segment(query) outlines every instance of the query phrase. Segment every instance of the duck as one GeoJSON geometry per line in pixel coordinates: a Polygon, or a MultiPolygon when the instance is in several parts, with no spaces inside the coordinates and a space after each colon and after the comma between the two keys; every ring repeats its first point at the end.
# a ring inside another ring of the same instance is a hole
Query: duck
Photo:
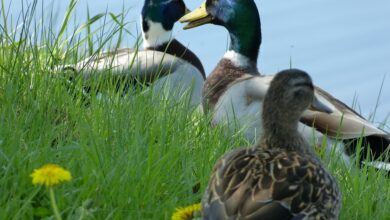
{"type": "Polygon", "coordinates": [[[297,129],[301,114],[309,107],[327,113],[329,109],[314,97],[314,87],[310,77],[306,72],[296,69],[288,69],[276,74],[264,98],[262,115],[263,131],[256,145],[245,148],[239,148],[225,154],[217,162],[213,170],[205,193],[202,199],[202,215],[204,220],[223,220],[276,219],[280,220],[301,219],[326,219],[333,220],[338,219],[341,206],[341,193],[337,182],[314,152],[311,146],[300,133],[297,129]]]}
{"type": "MultiPolygon", "coordinates": [[[[211,125],[225,125],[228,135],[241,130],[245,139],[251,143],[256,143],[263,130],[261,121],[262,105],[266,93],[275,75],[268,75],[260,74],[257,67],[257,62],[262,38],[260,16],[254,0],[207,0],[198,8],[182,17],[179,22],[187,23],[184,29],[194,28],[209,23],[222,26],[228,30],[230,37],[230,44],[227,51],[214,69],[208,76],[205,82],[202,94],[203,110],[213,115],[211,125]]],[[[347,164],[351,163],[351,156],[357,155],[359,142],[363,143],[358,160],[380,169],[390,170],[388,160],[373,162],[373,159],[384,158],[390,158],[383,155],[390,146],[390,134],[374,125],[348,106],[319,87],[315,86],[315,97],[329,108],[331,112],[322,112],[309,108],[301,116],[298,129],[306,140],[320,148],[324,142],[327,154],[334,152],[338,153],[347,164]],[[364,161],[368,154],[371,160],[364,161]]]]}
{"type": "Polygon", "coordinates": [[[181,98],[186,91],[190,88],[190,101],[191,105],[199,105],[201,102],[201,95],[205,77],[205,71],[201,61],[189,48],[185,46],[173,37],[172,32],[175,23],[184,15],[189,11],[182,0],[145,0],[141,13],[141,22],[143,42],[143,49],[133,48],[118,48],[91,56],[84,59],[73,65],[66,65],[61,69],[82,75],[82,78],[89,80],[93,77],[98,77],[109,72],[114,76],[134,82],[140,82],[146,85],[153,83],[153,89],[159,92],[164,89],[168,98],[173,100],[181,98]]]}

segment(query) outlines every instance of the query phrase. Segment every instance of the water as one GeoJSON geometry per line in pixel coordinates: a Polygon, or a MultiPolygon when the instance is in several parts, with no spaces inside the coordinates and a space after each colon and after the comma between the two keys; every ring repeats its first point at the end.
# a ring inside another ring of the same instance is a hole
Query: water
{"type": "MultiPolygon", "coordinates": [[[[315,83],[350,106],[357,100],[355,107],[362,115],[368,118],[375,112],[378,96],[379,100],[374,120],[377,124],[383,121],[389,116],[390,108],[390,1],[384,0],[372,1],[354,0],[336,1],[338,0],[318,1],[309,0],[293,1],[276,0],[270,1],[262,1],[256,0],[260,13],[262,25],[263,39],[259,61],[259,70],[265,74],[271,74],[283,69],[289,68],[291,59],[293,67],[302,69],[311,74],[315,83]]],[[[210,72],[226,50],[228,41],[228,34],[223,28],[211,25],[207,25],[194,29],[184,31],[181,24],[176,24],[174,32],[175,37],[196,53],[203,62],[206,72],[210,72]]],[[[86,19],[87,4],[91,15],[107,11],[116,14],[120,13],[123,7],[130,10],[126,20],[130,22],[126,27],[134,33],[139,33],[139,13],[143,4],[141,0],[122,1],[98,0],[80,0],[77,6],[76,15],[73,19],[73,23],[83,23],[86,19]]],[[[45,0],[42,7],[45,15],[54,8],[57,18],[61,20],[69,1],[45,0]]],[[[21,9],[21,2],[6,0],[5,4],[10,7],[11,16],[15,18],[21,9]]],[[[130,47],[134,45],[135,37],[127,35],[122,47],[130,47]]],[[[188,8],[194,9],[203,1],[187,1],[188,8]]]]}

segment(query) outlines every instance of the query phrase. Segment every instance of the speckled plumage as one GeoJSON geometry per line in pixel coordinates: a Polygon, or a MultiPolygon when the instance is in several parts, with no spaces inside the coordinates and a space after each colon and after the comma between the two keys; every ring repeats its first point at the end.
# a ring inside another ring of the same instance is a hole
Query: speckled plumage
{"type": "Polygon", "coordinates": [[[263,123],[264,133],[260,140],[258,145],[250,148],[237,149],[223,156],[214,167],[207,189],[202,201],[204,220],[224,220],[275,219],[279,220],[288,219],[328,219],[338,219],[339,212],[341,205],[341,194],[335,180],[312,151],[311,148],[297,130],[299,116],[310,104],[313,99],[313,86],[310,79],[306,73],[296,70],[289,70],[277,75],[271,85],[264,102],[263,123]],[[294,108],[285,108],[294,103],[294,108]],[[287,87],[283,82],[291,82],[287,87]],[[279,111],[271,111],[277,107],[279,111]],[[288,106],[282,103],[288,102],[288,106]]]}

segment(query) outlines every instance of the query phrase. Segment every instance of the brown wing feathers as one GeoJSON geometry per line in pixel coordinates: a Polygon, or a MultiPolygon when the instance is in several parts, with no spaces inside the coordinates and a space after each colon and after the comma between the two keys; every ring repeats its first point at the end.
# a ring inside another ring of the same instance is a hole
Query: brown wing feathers
{"type": "Polygon", "coordinates": [[[294,153],[288,155],[282,152],[260,152],[252,148],[239,151],[235,151],[236,156],[232,158],[230,155],[219,161],[216,168],[218,171],[213,175],[209,186],[213,187],[210,191],[212,195],[202,202],[207,205],[204,208],[205,219],[291,219],[312,205],[312,203],[321,202],[327,198],[336,195],[329,194],[330,190],[323,184],[329,176],[326,176],[326,172],[317,164],[316,160],[308,160],[294,153]],[[223,168],[223,164],[228,165],[223,168]]]}

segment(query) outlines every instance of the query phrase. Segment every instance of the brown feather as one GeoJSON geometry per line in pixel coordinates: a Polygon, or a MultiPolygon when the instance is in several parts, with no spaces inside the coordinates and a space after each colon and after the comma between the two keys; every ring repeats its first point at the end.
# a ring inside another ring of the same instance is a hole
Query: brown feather
{"type": "MultiPolygon", "coordinates": [[[[273,219],[268,217],[273,211],[275,215],[280,212],[285,213],[286,219],[292,219],[290,218],[306,211],[311,210],[312,215],[318,214],[324,209],[332,209],[339,201],[339,193],[333,177],[321,166],[317,159],[311,159],[296,152],[291,152],[287,153],[279,149],[272,149],[266,150],[255,148],[248,148],[234,151],[225,156],[217,162],[207,190],[208,196],[203,199],[204,219],[273,219]],[[211,218],[212,215],[217,216],[224,216],[220,218],[211,218]],[[277,166],[269,166],[277,164],[277,166]]],[[[325,219],[336,219],[335,213],[328,213],[325,219]]]]}
{"type": "MultiPolygon", "coordinates": [[[[228,88],[234,84],[240,82],[240,81],[249,79],[249,78],[254,75],[248,74],[248,69],[241,68],[234,65],[230,60],[226,59],[221,59],[215,68],[210,75],[206,78],[203,90],[203,107],[206,112],[213,109],[215,105],[219,99],[228,88]]],[[[258,74],[257,71],[254,73],[258,74]]]]}
{"type": "Polygon", "coordinates": [[[309,76],[300,70],[287,70],[277,74],[271,84],[264,101],[262,116],[263,128],[261,139],[255,147],[238,149],[226,154],[218,161],[213,170],[206,192],[202,201],[204,219],[233,219],[237,220],[258,219],[338,219],[339,211],[341,204],[341,194],[334,178],[323,166],[317,156],[313,153],[308,144],[298,132],[297,127],[299,118],[302,113],[312,101],[314,97],[313,85],[309,76]]]}

